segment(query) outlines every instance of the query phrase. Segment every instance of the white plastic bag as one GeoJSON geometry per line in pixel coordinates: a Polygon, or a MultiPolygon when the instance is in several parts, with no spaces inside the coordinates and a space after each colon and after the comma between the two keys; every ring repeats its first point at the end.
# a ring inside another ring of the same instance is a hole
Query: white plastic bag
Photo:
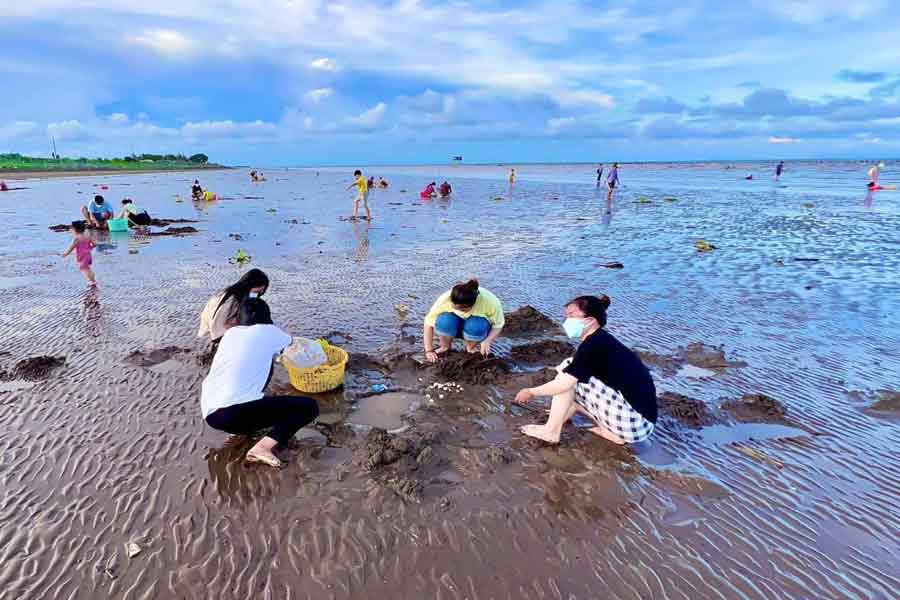
{"type": "Polygon", "coordinates": [[[305,338],[295,337],[292,342],[283,352],[283,357],[290,362],[291,365],[298,368],[313,368],[327,363],[327,357],[322,347],[317,341],[305,338]]]}

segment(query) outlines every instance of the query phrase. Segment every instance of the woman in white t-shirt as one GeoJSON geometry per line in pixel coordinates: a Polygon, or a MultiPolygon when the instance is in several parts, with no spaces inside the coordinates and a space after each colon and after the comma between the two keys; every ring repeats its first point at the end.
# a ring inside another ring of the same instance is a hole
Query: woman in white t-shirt
{"type": "Polygon", "coordinates": [[[254,268],[249,270],[235,283],[218,292],[208,300],[200,316],[200,326],[196,337],[209,336],[214,344],[220,340],[226,331],[237,323],[239,308],[242,302],[249,297],[261,297],[267,291],[269,284],[269,278],[262,270],[254,268]]]}
{"type": "Polygon", "coordinates": [[[228,329],[222,337],[210,370],[202,385],[201,410],[206,423],[216,429],[234,434],[249,434],[260,429],[271,428],[270,433],[258,441],[247,453],[245,459],[249,463],[260,463],[279,468],[283,464],[273,453],[274,447],[286,445],[297,431],[314,420],[320,414],[316,400],[301,396],[268,396],[263,393],[273,373],[273,361],[292,341],[291,336],[272,324],[269,306],[261,299],[250,298],[240,304],[238,325],[228,329]]]}

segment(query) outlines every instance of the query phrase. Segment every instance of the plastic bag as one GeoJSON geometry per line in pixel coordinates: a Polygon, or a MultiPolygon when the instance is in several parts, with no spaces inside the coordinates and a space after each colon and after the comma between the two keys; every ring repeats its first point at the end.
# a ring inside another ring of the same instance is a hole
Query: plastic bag
{"type": "Polygon", "coordinates": [[[328,360],[327,356],[319,342],[310,339],[295,337],[293,341],[283,352],[283,357],[290,362],[292,366],[299,368],[311,368],[326,364],[328,360]]]}

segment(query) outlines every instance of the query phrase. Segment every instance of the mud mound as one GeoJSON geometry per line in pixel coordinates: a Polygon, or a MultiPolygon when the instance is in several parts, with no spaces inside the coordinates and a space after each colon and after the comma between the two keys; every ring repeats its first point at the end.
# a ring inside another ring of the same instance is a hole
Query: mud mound
{"type": "Polygon", "coordinates": [[[649,351],[634,349],[633,350],[639,357],[646,366],[657,369],[662,372],[668,374],[673,374],[683,365],[683,361],[675,357],[657,354],[649,351]]]}
{"type": "Polygon", "coordinates": [[[402,457],[411,453],[412,445],[408,440],[394,436],[379,428],[373,428],[367,435],[364,448],[365,458],[362,462],[366,470],[373,471],[396,462],[402,457]]]}
{"type": "Polygon", "coordinates": [[[694,428],[698,428],[716,423],[716,419],[705,403],[700,400],[672,392],[664,392],[658,396],[658,407],[663,414],[673,418],[683,424],[694,428]]]}
{"type": "Polygon", "coordinates": [[[779,401],[762,394],[746,394],[739,399],[726,400],[720,407],[740,422],[782,423],[786,421],[787,410],[779,401]]]}
{"type": "Polygon", "coordinates": [[[882,390],[879,399],[870,406],[867,410],[874,413],[894,415],[900,418],[900,392],[887,390],[882,390]]]}
{"type": "Polygon", "coordinates": [[[473,385],[488,385],[502,383],[508,381],[511,369],[505,360],[495,357],[483,357],[479,354],[474,354],[450,352],[440,356],[437,364],[429,367],[437,376],[450,381],[473,385]]]}
{"type": "MultiPolygon", "coordinates": [[[[151,226],[162,227],[169,227],[173,224],[196,223],[198,222],[196,220],[182,219],[151,219],[150,224],[151,226]]],[[[64,232],[69,230],[71,226],[70,224],[58,224],[49,227],[50,230],[56,232],[64,232]]],[[[175,233],[167,234],[163,232],[150,235],[176,235],[175,233]]],[[[172,228],[175,229],[194,229],[192,228],[172,228]]]]}
{"type": "Polygon", "coordinates": [[[532,306],[526,305],[513,312],[505,314],[505,325],[503,331],[504,335],[511,336],[524,336],[540,334],[547,335],[557,335],[563,333],[563,331],[559,324],[536,309],[532,306]]]}
{"type": "Polygon", "coordinates": [[[740,361],[729,361],[726,359],[723,347],[715,347],[707,346],[703,343],[695,342],[680,350],[679,357],[685,362],[697,367],[715,370],[720,370],[728,368],[746,367],[747,363],[740,361]]]}
{"type": "Polygon", "coordinates": [[[194,355],[194,359],[200,367],[210,367],[212,363],[215,356],[217,350],[217,346],[214,346],[199,352],[194,355]]]}
{"type": "Polygon", "coordinates": [[[151,219],[150,225],[158,227],[168,227],[173,224],[193,223],[197,223],[197,220],[181,219],[151,219]]]}
{"type": "Polygon", "coordinates": [[[514,361],[529,364],[550,364],[557,365],[567,358],[573,356],[576,348],[569,343],[555,340],[544,340],[542,341],[516,346],[511,349],[510,354],[514,361]]]}
{"type": "Polygon", "coordinates": [[[64,365],[66,361],[64,357],[44,356],[37,356],[22,360],[15,365],[11,371],[0,370],[0,380],[22,379],[30,381],[36,381],[45,379],[50,376],[51,372],[56,368],[64,365]]]}
{"type": "Polygon", "coordinates": [[[188,234],[196,233],[199,231],[197,229],[191,226],[187,226],[183,227],[170,227],[163,231],[157,232],[151,232],[147,235],[156,237],[157,236],[178,236],[188,234]]]}
{"type": "Polygon", "coordinates": [[[134,351],[127,355],[124,360],[127,364],[140,367],[151,367],[164,362],[179,354],[189,351],[175,346],[170,346],[164,348],[153,350],[148,352],[134,351]]]}

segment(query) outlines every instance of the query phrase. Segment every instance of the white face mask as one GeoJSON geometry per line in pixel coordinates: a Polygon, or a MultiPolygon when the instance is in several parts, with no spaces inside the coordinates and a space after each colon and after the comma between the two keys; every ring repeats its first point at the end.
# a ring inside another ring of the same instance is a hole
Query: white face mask
{"type": "Polygon", "coordinates": [[[568,337],[575,339],[582,337],[585,327],[585,323],[584,319],[570,317],[564,320],[563,327],[568,337]]]}

